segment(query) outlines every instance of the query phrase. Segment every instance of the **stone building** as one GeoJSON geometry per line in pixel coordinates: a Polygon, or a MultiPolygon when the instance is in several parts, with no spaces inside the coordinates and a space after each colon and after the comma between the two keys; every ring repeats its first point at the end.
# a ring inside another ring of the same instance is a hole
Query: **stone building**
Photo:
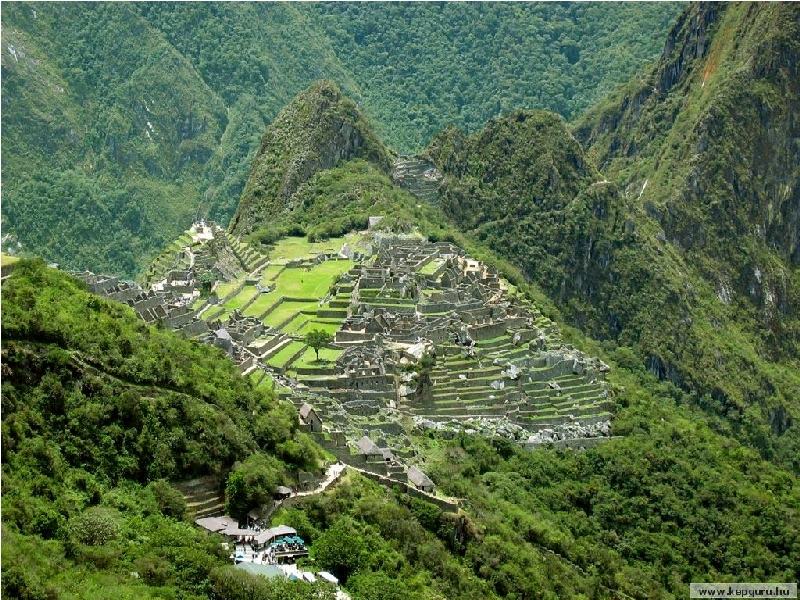
{"type": "Polygon", "coordinates": [[[408,481],[417,489],[429,493],[433,493],[435,488],[434,484],[430,478],[423,472],[415,466],[411,466],[408,470],[408,481]]]}
{"type": "Polygon", "coordinates": [[[309,427],[312,432],[322,432],[322,421],[312,406],[305,402],[300,408],[299,411],[300,420],[309,427]]]}
{"type": "Polygon", "coordinates": [[[364,457],[367,462],[384,462],[384,455],[381,449],[367,436],[363,436],[357,443],[359,453],[364,457]]]}

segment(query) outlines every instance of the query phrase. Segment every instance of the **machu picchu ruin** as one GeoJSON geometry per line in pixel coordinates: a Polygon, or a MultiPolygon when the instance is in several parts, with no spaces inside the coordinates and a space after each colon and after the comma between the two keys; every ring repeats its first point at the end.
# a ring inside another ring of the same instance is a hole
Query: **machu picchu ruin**
{"type": "Polygon", "coordinates": [[[2,194],[0,201],[0,378],[2,382],[0,600],[667,600],[690,596],[791,597],[800,579],[800,3],[796,2],[3,2],[2,7],[2,194]]]}
{"type": "Polygon", "coordinates": [[[443,176],[431,161],[420,157],[398,157],[393,164],[392,177],[394,183],[406,189],[415,196],[432,204],[436,204],[438,200],[438,195],[443,176]]]}
{"type": "Polygon", "coordinates": [[[320,444],[343,462],[430,497],[434,485],[414,462],[413,434],[433,431],[449,437],[459,431],[506,438],[527,446],[548,443],[567,446],[588,446],[609,435],[613,400],[604,376],[608,366],[562,342],[559,329],[494,269],[470,257],[453,242],[432,242],[416,234],[392,234],[374,229],[320,241],[296,237],[281,238],[267,250],[260,250],[211,223],[199,222],[156,259],[141,284],[84,273],[79,274],[91,290],[127,303],[148,323],[157,323],[222,349],[256,385],[274,386],[278,394],[296,404],[301,422],[320,444]],[[308,332],[325,331],[333,341],[316,350],[307,343],[308,332]],[[364,452],[365,444],[376,452],[364,452]]]}

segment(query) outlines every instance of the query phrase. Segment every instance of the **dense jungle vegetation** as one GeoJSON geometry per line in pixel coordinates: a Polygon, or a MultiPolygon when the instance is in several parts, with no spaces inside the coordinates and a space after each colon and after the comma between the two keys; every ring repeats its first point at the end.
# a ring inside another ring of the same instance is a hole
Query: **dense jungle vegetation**
{"type": "MultiPolygon", "coordinates": [[[[339,484],[276,515],[311,542],[311,561],[336,573],[356,600],[681,598],[689,581],[797,581],[800,577],[800,472],[797,236],[798,10],[789,4],[693,5],[681,14],[658,63],[572,124],[545,110],[515,110],[478,127],[496,112],[474,86],[459,86],[441,72],[442,48],[419,61],[424,36],[444,36],[447,13],[481,22],[452,37],[460,42],[484,22],[510,35],[536,17],[575,36],[581,9],[558,5],[550,22],[532,9],[499,5],[492,20],[483,7],[391,7],[384,21],[412,20],[405,62],[396,60],[381,17],[373,7],[327,5],[302,10],[286,5],[158,5],[71,7],[13,4],[3,17],[4,137],[4,175],[13,171],[4,199],[4,218],[30,225],[38,237],[18,239],[48,256],[94,258],[102,266],[127,272],[198,207],[200,195],[211,214],[229,215],[244,190],[235,226],[253,242],[268,244],[287,234],[326,238],[364,227],[368,215],[384,214],[383,227],[451,240],[495,267],[561,325],[567,342],[608,363],[616,407],[612,439],[583,452],[545,448],[527,452],[507,442],[468,436],[418,435],[419,460],[443,492],[462,499],[462,512],[455,516],[349,473],[339,484]],[[383,135],[401,149],[427,140],[405,136],[405,118],[428,132],[454,120],[425,150],[445,176],[436,206],[426,204],[392,183],[383,135]],[[382,115],[372,94],[397,95],[405,106],[437,81],[464,100],[458,119],[446,113],[427,130],[419,112],[372,124],[365,115],[382,115]],[[413,76],[361,63],[358,78],[341,56],[358,65],[375,45],[385,44],[384,64],[417,66],[413,76]],[[315,84],[277,114],[293,93],[324,74],[339,82],[315,84]],[[116,52],[101,52],[89,39],[105,40],[116,52]],[[26,102],[6,105],[9,91],[26,102]]],[[[242,377],[221,352],[142,324],[128,308],[93,296],[74,280],[38,261],[22,260],[3,284],[2,355],[3,595],[12,598],[135,598],[239,600],[326,597],[313,587],[261,580],[232,569],[218,539],[203,535],[186,520],[184,500],[171,483],[196,475],[226,473],[227,510],[237,515],[264,499],[265,490],[319,467],[322,450],[298,429],[294,409],[242,377]]],[[[546,62],[593,70],[580,44],[608,44],[599,33],[565,45],[546,62]]],[[[582,107],[574,83],[551,88],[562,115],[575,115],[582,107]]],[[[652,5],[646,18],[667,19],[652,5]]]]}
{"type": "MultiPolygon", "coordinates": [[[[143,324],[129,308],[88,293],[78,281],[37,261],[21,260],[3,286],[2,359],[3,597],[23,599],[106,599],[111,588],[118,598],[213,598],[217,600],[300,600],[332,597],[330,589],[284,581],[268,581],[231,568],[221,538],[201,532],[188,519],[186,503],[172,482],[206,474],[227,474],[226,501],[229,513],[238,516],[267,501],[276,485],[293,483],[297,470],[317,471],[322,450],[299,430],[295,409],[262,387],[255,388],[220,351],[143,324]]],[[[356,599],[398,598],[398,592],[422,600],[448,598],[462,589],[461,597],[483,598],[488,589],[446,542],[455,523],[432,505],[391,494],[360,477],[351,474],[331,496],[310,500],[308,508],[285,510],[274,518],[294,525],[313,545],[314,563],[340,575],[356,599]]]]}
{"type": "Polygon", "coordinates": [[[246,466],[260,461],[260,477],[278,483],[290,483],[297,469],[317,470],[320,449],[298,429],[295,409],[262,388],[256,390],[219,351],[144,325],[130,308],[89,294],[77,281],[36,261],[19,261],[12,276],[3,284],[2,354],[3,596],[10,598],[107,598],[112,587],[121,598],[171,597],[208,597],[208,570],[228,562],[218,543],[184,520],[184,497],[167,482],[246,466]]]}
{"type": "Polygon", "coordinates": [[[235,210],[265,126],[292,97],[316,79],[331,78],[361,105],[385,143],[401,153],[420,148],[438,130],[452,122],[472,130],[500,112],[519,106],[552,108],[570,119],[657,56],[670,23],[679,13],[680,4],[589,4],[535,6],[434,4],[373,7],[365,4],[305,5],[252,3],[24,4],[6,4],[2,17],[3,228],[10,244],[68,267],[133,275],[200,213],[225,224],[235,210]]]}

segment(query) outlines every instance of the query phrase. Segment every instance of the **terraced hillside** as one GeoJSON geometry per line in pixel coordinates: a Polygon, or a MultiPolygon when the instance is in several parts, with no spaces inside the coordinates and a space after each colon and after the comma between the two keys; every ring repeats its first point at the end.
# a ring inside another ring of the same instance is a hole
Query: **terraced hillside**
{"type": "Polygon", "coordinates": [[[363,232],[317,242],[298,237],[281,238],[265,254],[212,224],[198,224],[171,245],[150,268],[151,299],[178,287],[184,313],[192,318],[185,332],[224,348],[257,385],[273,385],[276,379],[296,404],[311,403],[323,417],[324,429],[354,440],[371,431],[397,448],[407,447],[404,434],[411,426],[439,429],[470,429],[532,443],[555,438],[593,436],[606,432],[613,404],[603,377],[605,366],[562,344],[558,329],[496,273],[451,243],[430,243],[418,236],[363,232]],[[317,329],[332,334],[334,342],[317,353],[305,343],[306,334],[317,329]]]}
{"type": "Polygon", "coordinates": [[[401,157],[395,160],[392,173],[393,181],[419,198],[433,204],[437,204],[439,190],[442,180],[442,175],[431,161],[417,157],[401,157]]]}
{"type": "Polygon", "coordinates": [[[415,237],[375,236],[375,253],[339,278],[330,303],[347,310],[347,318],[335,334],[334,352],[343,351],[335,363],[297,366],[295,373],[297,380],[308,387],[304,400],[314,401],[333,419],[332,429],[343,427],[350,438],[376,422],[398,422],[410,416],[421,428],[471,428],[524,441],[537,440],[533,433],[574,423],[587,427],[608,422],[612,405],[603,377],[605,366],[562,344],[557,328],[532,306],[515,297],[508,284],[484,265],[467,257],[458,247],[448,243],[431,243],[415,237]]]}
{"type": "Polygon", "coordinates": [[[259,251],[212,223],[199,222],[182,234],[155,258],[142,277],[144,283],[157,287],[159,282],[167,279],[171,271],[181,271],[189,269],[212,272],[216,279],[233,280],[265,267],[267,260],[259,251]]]}
{"type": "MultiPolygon", "coordinates": [[[[170,246],[149,270],[150,289],[87,275],[87,282],[97,291],[128,302],[148,321],[164,313],[161,322],[199,340],[221,347],[256,386],[277,387],[278,394],[293,401],[314,437],[337,458],[373,475],[408,487],[415,472],[404,463],[416,455],[414,436],[424,430],[471,432],[508,438],[526,446],[550,441],[562,445],[588,445],[609,434],[614,403],[604,377],[607,366],[564,344],[558,328],[493,269],[469,257],[457,244],[429,241],[420,235],[365,231],[317,242],[289,236],[260,251],[212,224],[199,223],[170,246]],[[330,334],[332,342],[316,351],[307,344],[307,333],[320,330],[330,334]]],[[[219,508],[215,492],[190,498],[200,510],[219,508]]],[[[412,490],[452,506],[452,500],[436,498],[428,490],[413,486],[412,490]]]]}

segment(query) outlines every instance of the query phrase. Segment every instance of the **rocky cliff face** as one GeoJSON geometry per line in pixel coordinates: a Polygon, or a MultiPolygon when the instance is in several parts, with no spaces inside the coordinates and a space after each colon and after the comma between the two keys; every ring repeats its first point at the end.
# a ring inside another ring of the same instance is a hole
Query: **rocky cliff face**
{"type": "Polygon", "coordinates": [[[675,109],[668,111],[667,118],[644,118],[652,105],[656,104],[685,81],[695,62],[706,56],[720,13],[725,8],[720,5],[709,3],[702,6],[694,5],[682,13],[668,36],[659,62],[641,79],[633,80],[606,103],[592,111],[580,121],[574,133],[582,144],[594,152],[596,162],[601,169],[606,170],[613,158],[637,156],[664,130],[676,115],[675,109]]]}
{"type": "Polygon", "coordinates": [[[391,164],[390,156],[351,100],[344,98],[335,84],[323,81],[313,86],[299,96],[281,112],[266,130],[238,208],[231,224],[231,231],[241,234],[250,232],[259,226],[268,224],[269,220],[294,210],[292,197],[304,183],[317,173],[336,166],[340,162],[356,158],[366,159],[387,173],[391,164]]]}
{"type": "Polygon", "coordinates": [[[798,315],[796,272],[800,259],[800,149],[796,144],[800,131],[800,9],[790,4],[750,4],[732,5],[702,4],[689,7],[670,34],[661,59],[645,80],[623,92],[621,98],[590,115],[574,129],[576,135],[609,173],[636,197],[637,208],[660,227],[660,234],[684,257],[699,268],[702,276],[720,290],[719,296],[727,303],[738,297],[753,304],[760,314],[762,325],[781,335],[780,345],[785,351],[797,347],[796,331],[787,347],[785,321],[798,315]]]}

